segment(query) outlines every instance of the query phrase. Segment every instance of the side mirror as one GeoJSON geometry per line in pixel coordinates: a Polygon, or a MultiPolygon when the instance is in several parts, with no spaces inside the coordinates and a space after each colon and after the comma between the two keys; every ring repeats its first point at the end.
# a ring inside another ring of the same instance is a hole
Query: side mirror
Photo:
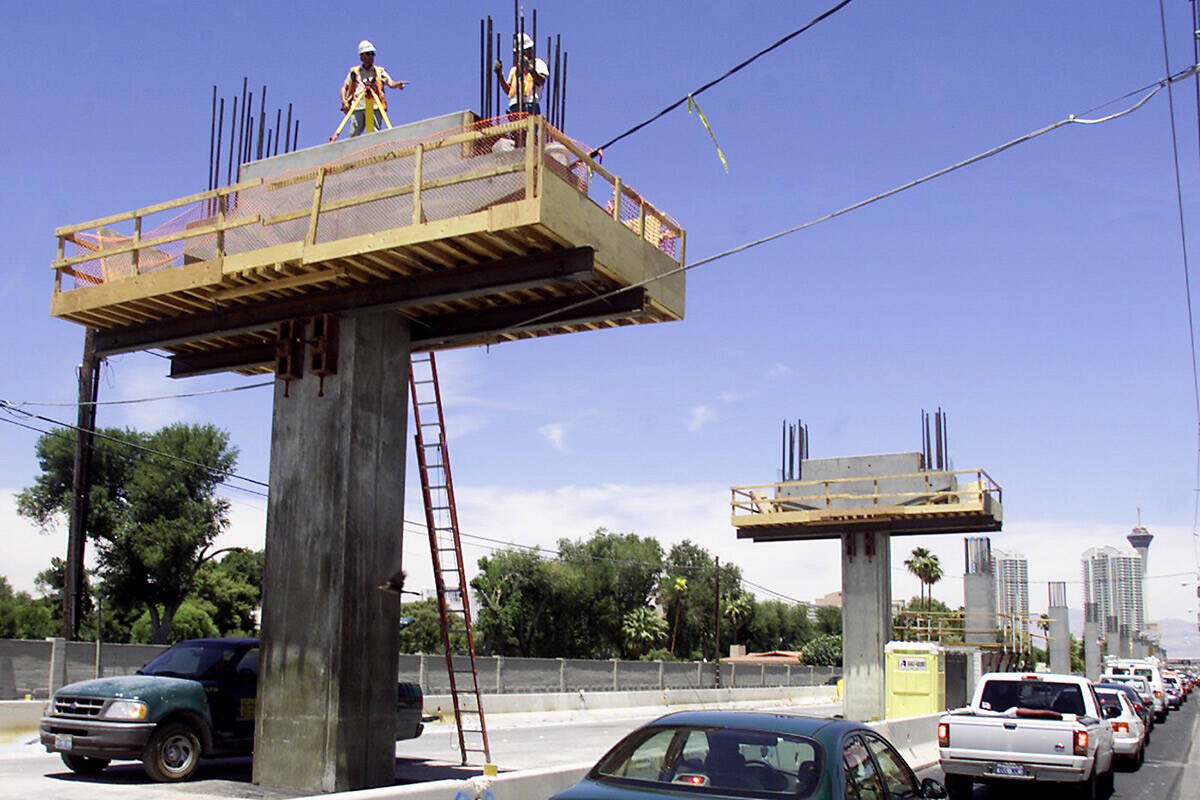
{"type": "Polygon", "coordinates": [[[922,782],[920,788],[920,796],[928,800],[944,800],[948,795],[947,790],[943,784],[932,778],[925,778],[922,782]]]}

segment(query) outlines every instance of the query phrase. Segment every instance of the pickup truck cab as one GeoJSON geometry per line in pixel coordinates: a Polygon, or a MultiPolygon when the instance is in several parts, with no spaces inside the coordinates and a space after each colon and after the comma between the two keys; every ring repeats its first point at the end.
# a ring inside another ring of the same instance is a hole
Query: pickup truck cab
{"type": "MultiPolygon", "coordinates": [[[[181,642],[158,655],[133,675],[84,681],[66,685],[54,693],[40,724],[40,740],[49,752],[58,752],[69,769],[82,774],[97,774],[115,759],[141,760],[147,776],[160,781],[181,781],[192,776],[201,757],[250,755],[253,751],[259,648],[257,639],[200,639],[181,642]]],[[[396,740],[415,738],[421,734],[422,694],[419,685],[400,683],[397,691],[396,740]]]]}
{"type": "Polygon", "coordinates": [[[951,798],[970,798],[974,782],[1013,786],[1021,783],[1052,782],[1075,785],[1079,797],[1093,800],[1101,788],[1110,794],[1114,765],[1113,730],[1103,718],[1099,701],[1090,682],[1078,676],[1057,674],[989,673],[982,676],[970,705],[941,717],[938,727],[940,765],[946,776],[946,786],[951,798]]]}

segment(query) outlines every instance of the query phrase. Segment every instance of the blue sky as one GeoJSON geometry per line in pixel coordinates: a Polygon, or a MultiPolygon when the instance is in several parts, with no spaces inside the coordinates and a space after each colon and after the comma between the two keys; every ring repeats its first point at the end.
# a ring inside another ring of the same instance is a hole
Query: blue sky
{"type": "MultiPolygon", "coordinates": [[[[747,577],[793,597],[812,598],[837,588],[836,549],[823,545],[752,545],[736,541],[727,520],[728,486],[774,480],[781,419],[802,417],[810,426],[813,457],[915,449],[920,408],[948,409],[952,455],[958,467],[985,467],[1004,488],[1006,527],[993,546],[1027,553],[1033,578],[1079,580],[1078,554],[1092,544],[1121,544],[1139,508],[1152,533],[1151,575],[1195,569],[1191,529],[1195,482],[1196,428],[1166,94],[1125,119],[1099,126],[1072,126],[891,200],[690,273],[685,321],[462,351],[441,358],[464,530],[532,544],[585,535],[598,525],[676,540],[687,536],[745,567],[747,577]]],[[[511,5],[450,2],[362,15],[318,3],[125,3],[101,15],[93,4],[53,3],[10,9],[0,59],[0,92],[12,116],[0,132],[7,184],[0,201],[9,264],[0,397],[12,401],[71,401],[82,330],[47,316],[55,227],[204,189],[211,89],[269,84],[268,103],[295,102],[303,145],[317,144],[338,124],[337,89],[362,37],[375,41],[379,62],[412,86],[391,96],[393,121],[419,119],[476,104],[478,18],[489,11],[507,27],[511,5]]],[[[1153,81],[1164,73],[1157,4],[1104,0],[989,4],[860,1],[699,98],[731,166],[726,175],[701,124],[682,109],[608,150],[604,164],[685,225],[692,260],[839,208],[1153,81]]],[[[571,55],[567,132],[590,144],[606,140],[824,10],[826,2],[612,2],[602,6],[547,1],[538,8],[541,31],[561,32],[571,55]]],[[[154,426],[176,419],[216,422],[232,431],[246,475],[266,480],[271,398],[261,390],[100,410],[100,424],[154,426]]],[[[0,572],[24,588],[50,555],[66,550],[62,533],[39,535],[13,516],[11,496],[34,478],[33,433],[5,424],[0,427],[0,572]]],[[[170,383],[159,357],[119,356],[106,368],[101,400],[255,383],[232,375],[170,383]]],[[[1188,222],[1195,220],[1198,168],[1195,86],[1175,88],[1188,222]]],[[[1150,616],[1184,617],[1197,601],[1182,577],[1151,581],[1150,616]]],[[[1173,70],[1191,62],[1190,3],[1166,2],[1173,70]]],[[[233,493],[237,542],[262,542],[262,499],[233,493]]],[[[962,573],[960,537],[920,541],[940,553],[951,574],[962,573]]],[[[414,537],[406,558],[418,581],[427,556],[414,537]]],[[[961,583],[949,577],[934,594],[958,605],[961,583]]],[[[896,596],[915,594],[915,584],[898,572],[896,596]]],[[[71,418],[71,408],[42,408],[50,417],[71,418]]],[[[895,563],[917,541],[898,540],[895,563]]],[[[1044,606],[1044,588],[1033,588],[1033,606],[1044,606]]]]}

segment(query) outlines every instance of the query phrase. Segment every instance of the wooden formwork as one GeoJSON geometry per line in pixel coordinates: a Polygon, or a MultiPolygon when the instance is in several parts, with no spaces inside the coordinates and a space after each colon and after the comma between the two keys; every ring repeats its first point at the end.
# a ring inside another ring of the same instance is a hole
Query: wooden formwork
{"type": "Polygon", "coordinates": [[[173,376],[227,370],[258,372],[271,369],[276,324],[287,319],[388,307],[411,318],[414,350],[427,350],[680,319],[684,312],[684,230],[538,117],[440,135],[303,171],[254,180],[55,230],[58,242],[51,315],[96,329],[100,355],[158,347],[173,353],[173,376]],[[142,237],[145,219],[186,209],[192,216],[164,234],[142,237]],[[111,226],[132,227],[132,233],[114,234],[111,226]],[[286,195],[292,204],[272,203],[286,195]]]}

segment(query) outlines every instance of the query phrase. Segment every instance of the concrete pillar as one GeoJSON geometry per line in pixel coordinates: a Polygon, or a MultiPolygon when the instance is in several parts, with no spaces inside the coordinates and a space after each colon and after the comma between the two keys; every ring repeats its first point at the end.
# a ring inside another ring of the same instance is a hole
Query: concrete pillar
{"type": "Polygon", "coordinates": [[[841,535],[842,547],[844,717],[849,720],[864,721],[883,718],[885,714],[884,674],[885,667],[884,648],[891,637],[891,573],[890,536],[881,532],[854,532],[841,535]]]}
{"type": "MultiPolygon", "coordinates": [[[[563,658],[558,658],[559,674],[559,692],[564,694],[567,690],[566,667],[566,660],[563,658]]],[[[659,662],[659,688],[662,689],[662,662],[659,662]]]]}
{"type": "Polygon", "coordinates": [[[994,580],[991,569],[990,542],[989,537],[967,537],[965,541],[964,606],[964,642],[968,644],[995,644],[997,640],[996,596],[994,580]]]}
{"type": "Polygon", "coordinates": [[[1069,674],[1071,670],[1071,654],[1068,612],[1066,601],[1066,582],[1050,582],[1049,587],[1049,602],[1048,615],[1050,619],[1048,634],[1050,639],[1048,646],[1050,667],[1052,673],[1069,674]]]}
{"type": "Polygon", "coordinates": [[[253,782],[314,792],[335,792],[394,784],[394,735],[398,649],[398,598],[377,588],[401,568],[410,336],[407,320],[399,314],[376,312],[341,317],[339,328],[337,375],[325,377],[321,397],[318,378],[309,374],[289,385],[277,382],[274,401],[262,621],[262,653],[257,708],[253,782]]]}
{"type": "Polygon", "coordinates": [[[1130,626],[1126,624],[1119,625],[1119,656],[1122,658],[1133,658],[1132,643],[1132,632],[1130,626]]]}
{"type": "Polygon", "coordinates": [[[504,656],[500,655],[495,655],[495,691],[498,695],[504,693],[504,685],[503,672],[504,656]]]}
{"type": "Polygon", "coordinates": [[[48,696],[52,696],[57,690],[68,683],[67,642],[65,638],[59,637],[48,637],[47,641],[51,643],[50,665],[48,679],[48,696]]]}
{"type": "Polygon", "coordinates": [[[1117,617],[1113,616],[1107,616],[1104,621],[1105,629],[1105,655],[1113,657],[1121,657],[1121,653],[1119,637],[1119,629],[1117,617]]]}
{"type": "Polygon", "coordinates": [[[1085,603],[1085,620],[1083,632],[1083,646],[1085,666],[1085,677],[1093,681],[1098,680],[1101,670],[1099,608],[1097,603],[1085,603]]]}

